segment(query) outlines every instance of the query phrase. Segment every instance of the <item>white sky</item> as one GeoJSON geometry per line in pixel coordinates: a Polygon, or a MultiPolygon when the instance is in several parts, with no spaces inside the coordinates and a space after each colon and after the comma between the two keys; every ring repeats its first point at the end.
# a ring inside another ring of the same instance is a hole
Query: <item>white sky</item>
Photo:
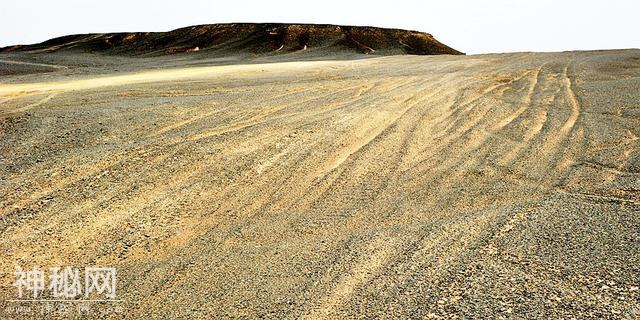
{"type": "Polygon", "coordinates": [[[86,0],[6,0],[0,7],[0,46],[35,43],[57,36],[80,33],[130,31],[166,31],[181,27],[198,24],[233,22],[279,22],[320,23],[390,27],[418,30],[430,33],[442,42],[456,49],[470,54],[477,53],[527,51],[552,51],[627,48],[640,48],[640,0],[498,0],[476,1],[442,0],[432,1],[390,0],[380,1],[318,0],[313,1],[241,0],[220,1],[182,0],[167,1],[105,0],[96,1],[86,0]]]}

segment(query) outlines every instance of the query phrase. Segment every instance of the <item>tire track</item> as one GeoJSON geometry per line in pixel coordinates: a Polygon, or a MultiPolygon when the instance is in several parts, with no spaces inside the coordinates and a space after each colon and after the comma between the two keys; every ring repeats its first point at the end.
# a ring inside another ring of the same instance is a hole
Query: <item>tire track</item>
{"type": "Polygon", "coordinates": [[[570,105],[571,109],[570,115],[563,126],[560,128],[560,132],[565,136],[569,134],[573,129],[578,118],[579,117],[581,108],[576,95],[572,88],[572,81],[569,77],[568,72],[569,65],[567,64],[563,71],[563,79],[565,94],[570,105]]]}
{"type": "Polygon", "coordinates": [[[61,92],[54,92],[40,100],[36,102],[23,107],[18,108],[9,110],[5,110],[4,112],[0,113],[0,115],[7,115],[24,112],[29,110],[40,106],[48,102],[58,95],[61,92]]]}
{"type": "Polygon", "coordinates": [[[515,111],[503,119],[498,121],[495,125],[491,127],[491,131],[497,131],[502,129],[507,125],[511,123],[529,108],[531,107],[532,99],[539,81],[539,77],[541,70],[543,66],[540,66],[533,74],[531,78],[531,82],[525,95],[519,105],[515,111]]]}

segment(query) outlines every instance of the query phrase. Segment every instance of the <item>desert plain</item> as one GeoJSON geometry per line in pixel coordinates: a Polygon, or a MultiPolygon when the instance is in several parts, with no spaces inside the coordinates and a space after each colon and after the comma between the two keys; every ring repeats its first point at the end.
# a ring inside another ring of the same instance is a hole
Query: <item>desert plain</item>
{"type": "Polygon", "coordinates": [[[637,319],[640,315],[640,50],[622,50],[581,52],[419,56],[413,55],[313,55],[311,48],[307,55],[295,53],[252,59],[208,58],[187,53],[148,57],[113,56],[84,53],[35,54],[8,51],[0,56],[0,311],[15,305],[15,266],[117,266],[117,294],[123,313],[103,315],[107,318],[462,318],[637,319]]]}

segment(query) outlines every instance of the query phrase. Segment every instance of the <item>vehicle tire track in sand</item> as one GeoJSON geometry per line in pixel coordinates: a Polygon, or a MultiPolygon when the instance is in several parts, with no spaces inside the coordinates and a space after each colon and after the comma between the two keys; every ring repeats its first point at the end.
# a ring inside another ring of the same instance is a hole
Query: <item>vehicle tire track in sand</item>
{"type": "MultiPolygon", "coordinates": [[[[436,231],[429,228],[411,227],[416,229],[405,232],[403,237],[396,236],[392,237],[381,234],[375,239],[368,242],[358,255],[356,260],[341,277],[331,278],[332,273],[330,269],[326,271],[325,279],[334,284],[322,296],[318,304],[311,308],[302,318],[309,319],[330,319],[335,318],[335,314],[350,301],[357,298],[356,293],[359,288],[378,280],[381,275],[391,277],[403,273],[397,273],[399,268],[410,266],[418,266],[423,267],[418,270],[411,268],[411,273],[432,282],[440,278],[446,271],[448,266],[453,264],[467,248],[482,241],[488,226],[496,216],[497,211],[484,209],[480,214],[460,213],[448,218],[441,216],[443,225],[436,231]]],[[[359,225],[367,222],[354,220],[353,225],[359,225]]],[[[376,226],[384,231],[384,226],[376,226]]]]}
{"type": "MultiPolygon", "coordinates": [[[[138,149],[128,152],[122,152],[110,155],[110,156],[90,164],[86,164],[76,167],[73,174],[62,178],[59,177],[45,182],[47,186],[41,186],[37,189],[11,202],[0,203],[3,207],[0,211],[0,217],[8,214],[16,208],[24,207],[30,203],[56,191],[65,189],[72,184],[77,183],[88,177],[94,176],[117,165],[127,161],[138,152],[139,153],[143,149],[138,149]]],[[[159,155],[155,157],[154,162],[158,162],[167,157],[166,155],[159,155]]],[[[147,149],[144,153],[150,153],[152,150],[147,149]]]]}
{"type": "Polygon", "coordinates": [[[512,122],[528,109],[531,106],[533,95],[537,86],[539,81],[539,77],[541,70],[543,66],[539,66],[533,73],[527,92],[522,99],[519,105],[515,111],[495,124],[491,128],[492,131],[497,131],[501,129],[512,122]]]}
{"type": "Polygon", "coordinates": [[[507,122],[495,129],[502,129],[508,124],[514,121],[518,117],[522,115],[528,109],[532,113],[527,119],[531,121],[527,123],[525,131],[522,138],[522,141],[509,150],[506,150],[500,161],[501,164],[507,166],[511,165],[514,159],[521,155],[522,152],[531,146],[531,140],[542,132],[542,130],[548,118],[548,112],[545,110],[536,106],[534,109],[534,101],[533,96],[538,93],[536,89],[541,85],[540,77],[543,69],[546,63],[540,66],[536,71],[534,83],[527,95],[522,101],[528,105],[521,105],[522,110],[518,110],[513,117],[507,117],[508,122],[507,122]]]}
{"type": "MultiPolygon", "coordinates": [[[[428,82],[427,82],[420,88],[421,92],[428,92],[428,93],[419,97],[415,95],[410,98],[417,100],[413,107],[415,107],[422,103],[430,102],[429,108],[422,111],[425,116],[414,119],[411,121],[419,122],[435,110],[439,110],[440,114],[434,117],[428,121],[429,124],[426,129],[431,133],[432,141],[438,140],[434,123],[438,123],[443,121],[452,115],[452,108],[459,99],[454,99],[454,102],[447,104],[443,102],[440,98],[434,99],[434,97],[449,96],[455,93],[461,85],[469,85],[470,81],[462,79],[450,79],[446,75],[444,78],[448,79],[443,85],[438,85],[443,83],[435,79],[430,81],[435,81],[439,84],[425,87],[428,82]]],[[[412,152],[415,154],[422,154],[427,151],[424,149],[412,152]]],[[[400,147],[407,144],[407,137],[400,147]]],[[[399,168],[403,165],[399,164],[403,161],[399,159],[398,168],[399,168]]],[[[417,128],[417,124],[413,128],[412,132],[417,128]]],[[[407,113],[407,108],[403,114],[403,115],[407,113]]],[[[397,121],[401,118],[399,117],[394,121],[397,121]]],[[[401,151],[405,153],[408,149],[401,151]]],[[[449,99],[443,99],[448,101],[449,99]]],[[[467,103],[471,103],[469,100],[467,103]]]]}
{"type": "Polygon", "coordinates": [[[523,137],[523,142],[511,150],[507,151],[499,161],[506,166],[512,166],[516,163],[522,163],[527,167],[527,171],[533,173],[537,178],[531,178],[542,184],[548,189],[553,182],[552,178],[561,175],[559,171],[557,174],[550,174],[555,170],[566,169],[566,164],[561,164],[562,169],[557,166],[565,156],[564,153],[573,141],[570,136],[573,131],[580,114],[581,107],[573,90],[571,81],[568,75],[569,64],[565,64],[561,72],[555,71],[552,77],[546,77],[544,82],[540,80],[541,86],[539,95],[548,95],[547,97],[539,98],[539,102],[545,109],[540,109],[530,116],[531,121],[523,137]],[[562,122],[558,123],[560,119],[554,112],[563,113],[563,106],[568,107],[568,114],[562,122]],[[549,109],[554,105],[560,105],[560,109],[549,109]]]}
{"type": "MultiPolygon", "coordinates": [[[[107,236],[108,230],[114,226],[125,222],[131,217],[136,215],[142,210],[152,207],[156,202],[167,199],[169,195],[175,195],[176,190],[186,189],[184,186],[192,182],[194,177],[199,176],[206,170],[206,166],[199,165],[187,168],[174,175],[162,184],[151,186],[143,193],[135,197],[129,197],[120,201],[116,207],[98,208],[95,202],[88,206],[75,204],[67,207],[65,215],[57,217],[62,223],[58,224],[56,232],[59,236],[51,238],[49,234],[37,234],[40,238],[47,239],[49,245],[61,247],[66,247],[66,254],[60,258],[67,259],[71,257],[81,257],[89,251],[95,249],[102,239],[99,234],[107,236]],[[81,214],[87,211],[95,212],[90,219],[83,221],[81,214]],[[85,236],[77,236],[81,234],[85,236]]],[[[28,226],[17,225],[13,227],[13,236],[9,240],[14,243],[28,240],[33,235],[28,226]]],[[[34,250],[42,250],[42,248],[21,246],[20,254],[30,256],[44,255],[34,250]]],[[[159,154],[152,163],[159,163],[170,157],[170,154],[159,154]]],[[[112,251],[104,252],[94,258],[100,259],[112,254],[117,247],[111,246],[112,251]]],[[[39,225],[44,225],[48,217],[36,216],[37,221],[42,221],[39,225]]],[[[118,241],[123,239],[111,239],[118,241]]]]}
{"type": "Polygon", "coordinates": [[[562,72],[560,82],[564,88],[562,88],[564,100],[569,108],[569,114],[563,124],[557,130],[556,134],[551,133],[547,135],[548,139],[543,143],[542,152],[543,157],[537,162],[545,168],[539,170],[541,182],[549,188],[557,176],[561,176],[560,171],[553,175],[550,173],[555,170],[564,170],[567,166],[562,164],[562,158],[565,157],[564,150],[567,150],[572,141],[570,136],[575,127],[581,111],[581,107],[579,103],[576,95],[572,88],[572,82],[568,74],[569,64],[566,64],[562,72]],[[559,168],[559,163],[562,168],[559,168]]]}
{"type": "MultiPolygon", "coordinates": [[[[480,102],[497,89],[519,80],[527,76],[526,72],[522,75],[517,77],[512,81],[490,86],[486,88],[479,94],[463,102],[460,97],[456,98],[450,108],[454,110],[445,118],[434,124],[434,128],[440,127],[444,122],[448,123],[431,139],[436,147],[430,146],[429,150],[425,149],[425,154],[424,159],[416,164],[418,167],[422,165],[445,150],[450,148],[456,141],[462,140],[472,132],[477,131],[478,137],[474,137],[472,142],[475,146],[479,145],[486,139],[487,133],[481,130],[491,119],[487,115],[491,113],[490,108],[479,108],[480,102]]],[[[473,85],[478,83],[472,83],[456,89],[461,93],[472,91],[473,85]]]]}
{"type": "MultiPolygon", "coordinates": [[[[483,160],[489,152],[488,141],[496,138],[496,131],[500,130],[529,110],[535,93],[539,83],[540,72],[545,65],[541,65],[534,70],[527,71],[506,85],[530,76],[526,90],[514,112],[492,124],[488,111],[467,116],[467,122],[471,121],[471,125],[460,124],[455,126],[457,130],[466,129],[454,135],[446,135],[445,142],[439,142],[439,148],[434,148],[427,158],[413,168],[409,168],[407,172],[417,172],[418,176],[437,169],[442,174],[436,175],[432,182],[463,179],[466,173],[480,171],[485,164],[483,160]],[[429,164],[429,159],[435,159],[443,152],[452,147],[452,145],[468,154],[476,156],[460,158],[449,158],[429,164]],[[426,167],[420,171],[418,167],[426,167]]],[[[483,97],[495,90],[496,86],[491,86],[488,90],[484,90],[482,95],[477,97],[469,102],[473,105],[469,110],[483,103],[483,97]]],[[[533,131],[539,131],[544,122],[535,124],[533,131]]]]}
{"type": "MultiPolygon", "coordinates": [[[[316,100],[339,93],[356,89],[360,89],[358,84],[347,88],[344,88],[335,92],[331,91],[300,101],[296,101],[271,109],[270,109],[247,120],[237,122],[232,125],[225,127],[211,129],[206,132],[198,133],[188,137],[186,140],[192,142],[201,140],[231,132],[233,132],[258,125],[281,117],[272,118],[268,117],[275,114],[278,112],[288,108],[294,105],[301,105],[316,100]]],[[[348,104],[359,98],[357,93],[355,96],[340,103],[343,104],[348,104]]],[[[178,142],[183,140],[181,138],[178,142]]]]}
{"type": "Polygon", "coordinates": [[[412,106],[410,106],[397,113],[391,113],[381,112],[376,115],[374,119],[368,119],[366,130],[360,129],[356,135],[356,138],[349,144],[341,148],[327,163],[320,167],[319,171],[321,172],[318,177],[319,178],[329,173],[338,167],[352,155],[356,153],[372,141],[405,114],[412,106]]]}
{"type": "MultiPolygon", "coordinates": [[[[637,64],[638,51],[616,53],[522,54],[461,57],[388,57],[319,75],[286,68],[273,73],[231,74],[226,77],[195,75],[202,83],[174,81],[177,75],[153,76],[154,85],[94,89],[65,93],[7,124],[9,148],[0,188],[0,211],[11,210],[8,216],[0,216],[0,269],[13,268],[15,264],[119,267],[119,293],[127,302],[127,317],[186,318],[237,317],[373,318],[385,314],[400,318],[423,317],[526,317],[541,311],[559,317],[573,311],[600,317],[610,310],[634,310],[634,295],[618,301],[618,289],[604,290],[588,276],[585,283],[567,282],[566,273],[548,276],[556,271],[517,266],[504,258],[516,256],[554,268],[616,281],[616,287],[624,290],[635,283],[634,249],[638,142],[635,82],[628,82],[628,75],[636,76],[640,69],[621,71],[623,67],[637,64]],[[222,129],[239,130],[211,139],[190,141],[188,136],[222,129]],[[184,99],[177,96],[215,89],[226,88],[228,92],[184,99]],[[144,90],[111,102],[109,97],[132,88],[144,90]],[[303,88],[310,91],[269,100],[289,90],[303,88]],[[524,74],[518,82],[490,90],[524,74]],[[77,132],[67,137],[55,137],[73,129],[77,132]],[[588,304],[596,298],[611,304],[588,304]],[[521,309],[516,302],[531,302],[521,309]],[[15,202],[24,208],[8,207],[15,202]]],[[[54,91],[43,91],[2,107],[22,107],[37,101],[54,91]]],[[[9,273],[0,282],[10,289],[9,273]]]]}
{"type": "MultiPolygon", "coordinates": [[[[408,79],[402,77],[395,80],[376,87],[376,91],[389,93],[389,101],[382,102],[369,100],[372,96],[361,96],[354,97],[348,101],[339,101],[339,103],[332,103],[326,106],[322,103],[320,106],[310,110],[306,110],[299,120],[308,125],[312,124],[321,125],[329,120],[324,114],[331,112],[333,113],[342,108],[348,108],[356,110],[361,109],[363,111],[357,113],[362,116],[354,120],[355,132],[369,131],[373,130],[370,125],[371,116],[378,119],[382,113],[389,114],[389,109],[392,109],[391,113],[397,113],[395,106],[403,104],[396,101],[399,96],[409,95],[415,89],[417,77],[411,77],[408,79]],[[388,105],[387,109],[379,110],[388,105]]],[[[263,211],[267,209],[265,206],[268,202],[270,207],[286,207],[291,205],[291,193],[295,190],[309,190],[317,179],[325,176],[326,171],[322,169],[331,161],[324,159],[320,163],[326,165],[321,165],[307,173],[302,174],[296,186],[286,185],[281,187],[285,189],[290,188],[292,192],[275,192],[265,197],[264,187],[258,184],[254,184],[249,188],[256,193],[255,200],[249,206],[242,209],[249,212],[263,211]]],[[[348,146],[353,146],[349,143],[338,150],[343,150],[348,146]]],[[[325,148],[327,146],[317,145],[313,148],[325,148]]],[[[272,121],[279,118],[272,118],[267,121],[272,121]]],[[[336,151],[332,150],[328,153],[333,153],[336,151]]],[[[380,132],[385,132],[383,127],[380,132]]],[[[301,201],[298,198],[294,202],[301,201]]]]}
{"type": "Polygon", "coordinates": [[[18,108],[10,110],[7,110],[1,113],[0,114],[1,115],[5,115],[18,113],[23,112],[42,105],[48,102],[60,93],[61,92],[53,92],[44,98],[36,102],[23,107],[18,108]]]}
{"type": "Polygon", "coordinates": [[[342,305],[351,298],[358,287],[371,279],[390,259],[393,255],[394,251],[389,249],[394,247],[393,240],[387,239],[383,237],[379,237],[369,242],[355,263],[350,269],[345,276],[339,278],[331,290],[320,302],[318,306],[312,309],[301,318],[308,319],[322,319],[330,316],[331,312],[342,305]]]}
{"type": "MultiPolygon", "coordinates": [[[[424,97],[418,99],[410,104],[408,104],[411,100],[416,100],[417,94],[413,94],[396,105],[405,107],[400,109],[395,108],[391,110],[380,110],[375,112],[372,118],[366,118],[366,126],[357,128],[355,134],[355,138],[346,145],[341,148],[338,152],[333,154],[331,159],[327,160],[323,165],[319,166],[315,177],[320,178],[324,177],[347,160],[351,156],[359,151],[378,137],[388,128],[394,124],[410,110],[424,101],[424,97]]],[[[414,83],[411,87],[421,87],[414,83]]],[[[405,93],[403,89],[399,94],[405,93]]]]}
{"type": "Polygon", "coordinates": [[[565,136],[569,134],[572,129],[573,129],[578,118],[579,117],[581,108],[576,95],[572,87],[572,81],[568,75],[568,71],[569,65],[566,65],[563,71],[563,79],[565,94],[569,103],[571,108],[571,112],[569,117],[566,121],[564,125],[560,128],[560,132],[565,136]]]}
{"type": "Polygon", "coordinates": [[[57,69],[68,69],[69,67],[61,65],[50,64],[42,63],[26,62],[22,61],[10,60],[0,59],[0,63],[12,64],[23,65],[29,65],[34,66],[47,67],[57,69]]]}
{"type": "Polygon", "coordinates": [[[183,127],[190,124],[195,122],[209,117],[218,113],[222,112],[224,110],[215,110],[215,109],[208,112],[200,113],[194,116],[184,120],[178,121],[163,127],[158,130],[147,135],[146,138],[152,138],[178,128],[183,127]]]}
{"type": "MultiPolygon", "coordinates": [[[[197,115],[185,120],[174,122],[148,135],[147,138],[152,138],[172,130],[191,124],[209,117],[215,114],[223,112],[232,109],[236,110],[239,108],[251,107],[251,103],[246,103],[238,106],[236,105],[230,105],[223,108],[219,110],[214,110],[197,115]]],[[[308,88],[304,88],[300,90],[289,91],[276,95],[272,96],[263,102],[264,103],[271,101],[275,101],[282,98],[298,94],[303,93],[309,90],[308,88]]],[[[249,121],[253,119],[257,119],[268,116],[268,115],[276,112],[279,110],[268,110],[268,113],[261,113],[246,121],[249,121]]],[[[217,103],[213,101],[212,105],[208,105],[207,108],[214,107],[217,103]]],[[[348,88],[344,90],[348,90],[348,88]]]]}
{"type": "Polygon", "coordinates": [[[475,86],[480,85],[484,82],[483,80],[467,81],[464,86],[452,86],[458,91],[458,96],[452,104],[451,106],[452,110],[448,117],[442,119],[438,122],[434,124],[437,126],[441,126],[446,123],[444,127],[442,137],[452,129],[450,128],[455,128],[459,121],[466,121],[466,115],[478,105],[475,103],[502,88],[508,88],[508,86],[526,77],[529,73],[524,71],[523,73],[511,79],[507,82],[489,85],[478,93],[466,99],[462,98],[464,94],[470,92],[474,92],[475,86]]]}

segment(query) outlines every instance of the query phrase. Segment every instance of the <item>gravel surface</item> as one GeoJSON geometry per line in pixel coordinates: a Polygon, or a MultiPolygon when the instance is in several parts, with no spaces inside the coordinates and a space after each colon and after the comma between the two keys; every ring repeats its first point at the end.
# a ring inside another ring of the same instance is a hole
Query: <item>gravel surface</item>
{"type": "Polygon", "coordinates": [[[22,54],[0,54],[0,300],[0,318],[35,317],[11,312],[16,294],[14,267],[117,266],[117,293],[123,313],[57,315],[61,318],[372,318],[639,319],[640,308],[640,50],[505,54],[470,56],[395,56],[355,60],[297,61],[289,56],[244,65],[190,60],[188,56],[136,58],[78,55],[47,55],[46,59],[22,54]]]}

